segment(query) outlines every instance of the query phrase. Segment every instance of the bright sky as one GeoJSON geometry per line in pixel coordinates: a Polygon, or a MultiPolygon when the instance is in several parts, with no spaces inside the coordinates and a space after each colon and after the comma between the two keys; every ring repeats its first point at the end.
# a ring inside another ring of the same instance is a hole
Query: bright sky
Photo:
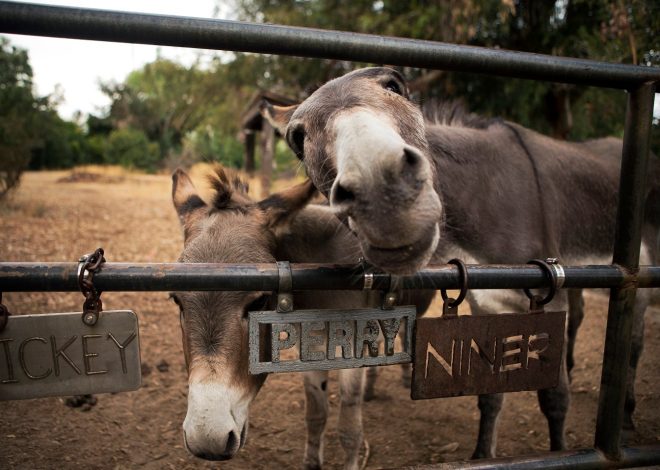
{"type": "MultiPolygon", "coordinates": [[[[53,93],[57,89],[63,100],[58,109],[61,116],[66,119],[71,119],[76,111],[87,113],[97,113],[109,104],[108,98],[100,91],[99,81],[123,81],[130,72],[156,59],[159,48],[161,57],[175,59],[185,64],[192,64],[200,54],[207,57],[213,52],[191,49],[144,45],[12,35],[5,35],[16,45],[28,50],[33,71],[37,94],[41,96],[53,93]]],[[[231,19],[230,0],[169,0],[35,0],[34,3],[171,15],[212,18],[217,4],[221,6],[217,18],[231,19]]],[[[654,115],[660,118],[660,94],[656,94],[654,115]]]]}
{"type": "MultiPolygon", "coordinates": [[[[157,58],[158,48],[162,57],[175,59],[186,64],[191,64],[200,53],[207,55],[211,52],[191,49],[132,44],[76,40],[3,34],[10,39],[12,44],[28,50],[29,58],[33,71],[37,94],[41,96],[53,93],[57,86],[64,100],[57,110],[64,119],[71,119],[75,112],[96,113],[110,103],[106,96],[100,91],[99,82],[112,80],[120,82],[124,80],[128,73],[157,58]]],[[[35,0],[34,3],[171,15],[212,18],[216,4],[214,0],[35,0]]],[[[221,10],[217,18],[227,18],[226,13],[221,10]]]]}

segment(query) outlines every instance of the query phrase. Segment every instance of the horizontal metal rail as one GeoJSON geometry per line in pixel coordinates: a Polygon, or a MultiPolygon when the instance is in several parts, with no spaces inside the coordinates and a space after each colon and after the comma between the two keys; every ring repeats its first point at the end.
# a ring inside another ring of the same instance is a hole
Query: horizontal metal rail
{"type": "Polygon", "coordinates": [[[660,81],[660,69],[571,58],[458,45],[437,42],[306,28],[211,19],[145,14],[0,1],[0,32],[55,37],[249,52],[354,61],[470,72],[548,81],[585,84],[616,88],[633,88],[642,83],[660,81]]]}
{"type": "Polygon", "coordinates": [[[404,468],[412,470],[456,470],[460,469],[471,470],[502,469],[516,470],[540,468],[549,469],[600,469],[623,468],[657,465],[660,460],[660,445],[654,444],[631,447],[622,447],[621,452],[621,458],[617,460],[608,460],[604,454],[594,449],[582,449],[535,454],[530,456],[498,458],[460,462],[445,463],[404,468]]]}
{"type": "MultiPolygon", "coordinates": [[[[105,263],[94,276],[94,286],[103,291],[206,291],[210,290],[249,291],[256,290],[272,291],[278,288],[279,276],[276,264],[249,264],[155,263],[149,264],[105,263]]],[[[0,292],[69,291],[78,291],[78,263],[5,263],[0,263],[0,292]]],[[[595,265],[591,266],[562,266],[566,277],[562,287],[573,288],[613,288],[634,283],[639,287],[660,287],[660,266],[641,266],[637,274],[629,274],[621,267],[614,265],[595,265]]],[[[472,289],[504,289],[541,288],[548,285],[548,277],[540,267],[532,265],[468,265],[468,287],[472,289]]],[[[293,288],[297,290],[360,290],[364,288],[364,271],[361,265],[346,266],[309,264],[291,264],[293,288]]],[[[460,287],[461,277],[457,267],[453,265],[443,265],[424,269],[411,276],[402,276],[403,289],[456,289],[460,287]]],[[[389,288],[391,277],[387,274],[374,272],[372,289],[380,290],[389,288]]]]}

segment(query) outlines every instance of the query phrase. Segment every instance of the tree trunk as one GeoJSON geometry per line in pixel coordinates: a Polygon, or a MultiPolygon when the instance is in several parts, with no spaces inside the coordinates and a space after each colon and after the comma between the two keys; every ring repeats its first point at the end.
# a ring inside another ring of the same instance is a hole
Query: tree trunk
{"type": "Polygon", "coordinates": [[[245,151],[244,168],[246,172],[250,175],[254,174],[255,166],[255,132],[246,132],[245,137],[245,151]]]}

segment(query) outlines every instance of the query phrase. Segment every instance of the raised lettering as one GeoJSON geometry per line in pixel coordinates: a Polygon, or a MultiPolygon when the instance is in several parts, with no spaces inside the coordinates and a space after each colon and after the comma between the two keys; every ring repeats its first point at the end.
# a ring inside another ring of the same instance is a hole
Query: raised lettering
{"type": "Polygon", "coordinates": [[[18,381],[14,376],[13,364],[12,363],[11,352],[9,346],[9,342],[14,341],[10,337],[5,339],[1,339],[0,342],[3,346],[3,352],[4,350],[8,374],[6,379],[2,379],[0,383],[5,384],[13,383],[17,383],[18,381]]]}
{"type": "Polygon", "coordinates": [[[40,375],[35,375],[30,372],[27,367],[25,356],[25,349],[28,343],[32,341],[38,341],[44,344],[48,343],[46,339],[41,337],[32,337],[26,339],[20,344],[19,349],[19,360],[22,369],[25,375],[29,378],[35,380],[43,379],[47,377],[52,373],[52,369],[48,368],[45,372],[40,375]]]}
{"type": "Polygon", "coordinates": [[[272,326],[271,341],[272,347],[271,349],[272,353],[271,362],[280,362],[280,350],[291,348],[298,343],[298,333],[293,324],[287,323],[274,323],[272,326]],[[282,339],[281,337],[281,333],[286,333],[286,338],[282,339]]]}
{"type": "Polygon", "coordinates": [[[357,320],[356,323],[355,348],[355,357],[359,359],[363,357],[365,344],[367,346],[370,357],[378,357],[378,340],[380,329],[376,320],[357,320]]]}
{"type": "Polygon", "coordinates": [[[401,318],[394,318],[390,319],[380,320],[381,329],[383,333],[385,340],[385,353],[388,357],[394,354],[394,350],[395,340],[399,330],[401,321],[401,318]]]}
{"type": "Polygon", "coordinates": [[[327,359],[335,359],[336,351],[337,346],[341,348],[341,354],[344,359],[352,358],[352,346],[354,334],[352,321],[331,321],[329,324],[327,351],[327,359]]]}
{"type": "Polygon", "coordinates": [[[52,352],[53,364],[55,372],[55,377],[60,375],[59,359],[60,355],[73,369],[78,375],[81,375],[81,371],[66,353],[65,350],[76,340],[77,336],[72,336],[61,348],[57,349],[56,337],[51,335],[50,339],[51,341],[51,348],[52,352]]]}
{"type": "Polygon", "coordinates": [[[136,336],[136,332],[132,332],[127,338],[124,342],[119,342],[111,332],[108,332],[107,339],[111,339],[118,348],[119,350],[123,373],[126,374],[127,372],[127,364],[125,352],[125,348],[134,340],[136,336]]]}
{"type": "Polygon", "coordinates": [[[301,361],[315,361],[324,360],[326,356],[324,350],[310,350],[311,346],[324,345],[324,335],[312,334],[313,331],[325,331],[325,322],[302,322],[301,325],[300,350],[300,357],[301,361]]]}
{"type": "Polygon", "coordinates": [[[88,339],[100,338],[103,336],[99,334],[95,334],[93,335],[83,335],[82,340],[83,358],[85,370],[85,375],[91,375],[104,374],[108,372],[107,370],[101,370],[97,371],[91,370],[91,359],[98,356],[98,353],[90,353],[88,349],[88,339]]]}

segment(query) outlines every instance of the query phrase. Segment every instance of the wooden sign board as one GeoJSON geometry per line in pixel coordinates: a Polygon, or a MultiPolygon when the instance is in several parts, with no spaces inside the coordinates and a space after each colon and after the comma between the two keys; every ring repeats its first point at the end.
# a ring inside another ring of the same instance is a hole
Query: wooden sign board
{"type": "Polygon", "coordinates": [[[271,311],[249,312],[249,370],[251,374],[339,369],[412,362],[412,331],[416,313],[414,305],[389,310],[375,309],[333,310],[303,310],[285,313],[271,311]],[[398,342],[401,330],[406,332],[398,342]]]}
{"type": "Polygon", "coordinates": [[[418,319],[415,331],[415,349],[413,365],[412,399],[420,399],[544,389],[556,386],[558,382],[564,339],[566,312],[537,312],[521,314],[499,314],[418,319]]]}
{"type": "Polygon", "coordinates": [[[133,311],[102,311],[95,326],[88,326],[82,322],[82,312],[9,316],[5,329],[0,334],[0,400],[12,400],[56,396],[62,396],[137,390],[141,384],[141,368],[137,317],[133,311]]]}

